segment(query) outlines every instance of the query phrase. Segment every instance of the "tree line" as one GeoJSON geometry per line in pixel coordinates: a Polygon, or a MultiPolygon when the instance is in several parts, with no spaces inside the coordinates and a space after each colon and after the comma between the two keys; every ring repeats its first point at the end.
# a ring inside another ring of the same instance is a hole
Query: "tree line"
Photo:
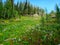
{"type": "Polygon", "coordinates": [[[38,14],[42,12],[41,10],[42,10],[44,11],[45,10],[36,6],[34,6],[31,4],[30,3],[30,2],[26,0],[25,2],[17,2],[17,4],[14,4],[14,0],[6,0],[3,4],[3,0],[0,0],[0,18],[7,19],[11,18],[15,17],[13,18],[23,15],[23,16],[28,15],[32,15],[36,13],[38,14]]]}

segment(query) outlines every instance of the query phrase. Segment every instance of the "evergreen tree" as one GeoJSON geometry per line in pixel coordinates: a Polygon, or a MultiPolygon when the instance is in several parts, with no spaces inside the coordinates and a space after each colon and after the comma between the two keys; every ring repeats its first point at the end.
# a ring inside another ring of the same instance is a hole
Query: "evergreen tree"
{"type": "Polygon", "coordinates": [[[30,3],[29,1],[28,6],[28,13],[29,15],[33,15],[34,11],[33,13],[34,8],[33,7],[30,3]]]}
{"type": "Polygon", "coordinates": [[[0,19],[3,15],[2,16],[3,13],[3,5],[2,0],[0,0],[0,19]]]}
{"type": "Polygon", "coordinates": [[[5,18],[7,18],[7,19],[12,17],[13,14],[12,13],[13,9],[12,11],[12,6],[11,2],[12,4],[11,0],[6,0],[4,7],[5,9],[5,18]]]}
{"type": "Polygon", "coordinates": [[[28,1],[26,0],[24,7],[23,14],[24,12],[24,15],[28,14],[28,1]]]}
{"type": "Polygon", "coordinates": [[[12,16],[13,18],[14,14],[14,0],[11,0],[11,4],[12,10],[11,8],[12,16]]]}
{"type": "Polygon", "coordinates": [[[57,23],[60,23],[60,10],[57,4],[56,6],[56,17],[57,21],[56,19],[57,23]]]}
{"type": "Polygon", "coordinates": [[[24,3],[20,2],[19,7],[19,11],[21,15],[23,15],[24,5],[24,3]]]}

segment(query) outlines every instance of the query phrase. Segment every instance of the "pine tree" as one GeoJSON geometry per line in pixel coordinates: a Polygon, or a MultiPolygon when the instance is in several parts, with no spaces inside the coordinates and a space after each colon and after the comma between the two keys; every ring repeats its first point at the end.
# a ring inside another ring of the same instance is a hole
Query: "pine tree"
{"type": "Polygon", "coordinates": [[[20,2],[19,7],[19,11],[21,15],[23,15],[24,3],[20,2]]]}
{"type": "Polygon", "coordinates": [[[12,10],[11,8],[12,16],[13,18],[14,12],[14,0],[11,0],[11,4],[12,10]]]}
{"type": "Polygon", "coordinates": [[[23,9],[24,13],[23,11],[24,15],[28,14],[28,1],[26,0],[24,7],[24,11],[23,9]]]}
{"type": "Polygon", "coordinates": [[[57,4],[56,6],[56,17],[57,21],[56,19],[57,23],[60,23],[60,10],[57,4]]]}
{"type": "Polygon", "coordinates": [[[0,0],[0,19],[3,15],[2,16],[3,13],[3,5],[2,0],[0,0]]]}
{"type": "Polygon", "coordinates": [[[5,9],[4,16],[5,14],[4,18],[8,19],[13,17],[14,13],[13,15],[14,7],[14,0],[6,0],[5,4],[4,5],[4,11],[5,9]]]}

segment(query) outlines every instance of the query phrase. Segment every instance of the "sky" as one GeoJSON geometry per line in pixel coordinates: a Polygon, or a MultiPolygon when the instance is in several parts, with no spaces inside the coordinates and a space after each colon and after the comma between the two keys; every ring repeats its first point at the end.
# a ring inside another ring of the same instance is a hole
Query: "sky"
{"type": "MultiPolygon", "coordinates": [[[[33,6],[37,6],[44,9],[47,9],[48,14],[49,13],[53,10],[55,11],[55,9],[56,3],[60,8],[60,0],[28,0],[33,6]]],[[[16,3],[21,1],[24,2],[26,0],[15,0],[14,2],[16,3]]],[[[4,0],[4,1],[5,1],[6,0],[4,0]]]]}

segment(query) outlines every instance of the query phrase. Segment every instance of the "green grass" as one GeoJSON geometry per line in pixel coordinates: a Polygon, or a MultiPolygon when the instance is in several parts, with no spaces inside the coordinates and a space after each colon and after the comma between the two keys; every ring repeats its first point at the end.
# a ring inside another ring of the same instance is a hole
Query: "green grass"
{"type": "Polygon", "coordinates": [[[0,43],[5,43],[3,42],[7,39],[14,38],[18,38],[22,36],[22,34],[23,36],[25,32],[26,32],[31,28],[35,26],[35,25],[40,23],[40,17],[31,17],[27,16],[23,16],[18,20],[14,19],[6,20],[2,20],[4,21],[0,20],[0,40],[1,38],[0,43]]]}

